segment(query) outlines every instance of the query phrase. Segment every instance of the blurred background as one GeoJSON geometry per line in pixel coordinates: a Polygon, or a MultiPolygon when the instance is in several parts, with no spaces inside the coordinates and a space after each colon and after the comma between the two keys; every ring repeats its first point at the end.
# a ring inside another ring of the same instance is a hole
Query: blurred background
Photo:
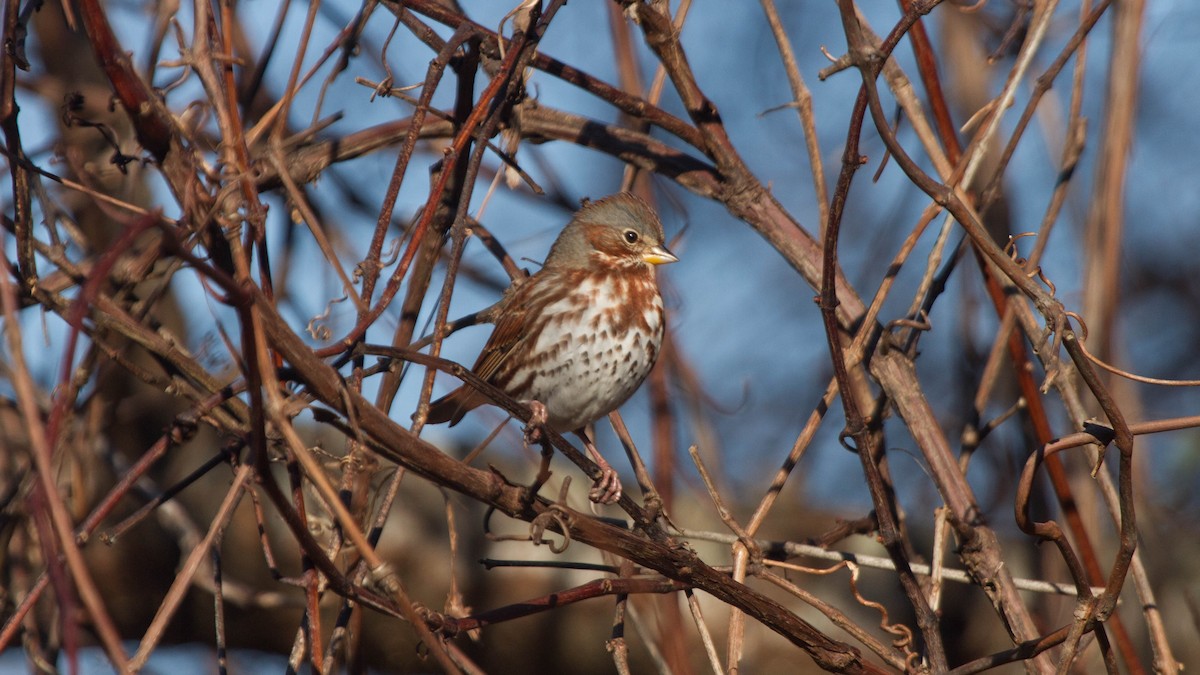
{"type": "MultiPolygon", "coordinates": [[[[1200,218],[1200,135],[1200,75],[1190,66],[1200,5],[1158,0],[1141,14],[1127,162],[1115,181],[1101,176],[1114,70],[1114,10],[1106,11],[1089,34],[1076,87],[1073,58],[1045,94],[998,184],[1002,192],[984,219],[995,240],[1048,230],[1041,270],[1064,305],[1087,321],[1092,352],[1125,370],[1160,379],[1199,380],[1200,218]],[[1074,93],[1086,124],[1080,161],[1069,175],[1061,171],[1074,93]],[[1058,187],[1066,198],[1052,223],[1043,222],[1058,187]]],[[[679,263],[660,269],[670,324],[662,381],[669,411],[665,434],[647,384],[621,411],[679,528],[726,534],[686,449],[695,445],[736,518],[749,518],[834,375],[814,291],[769,243],[720,204],[659,175],[643,172],[636,183],[660,212],[679,263]]],[[[696,2],[680,32],[689,63],[746,165],[804,230],[817,235],[823,216],[812,174],[836,182],[860,76],[854,69],[820,77],[847,45],[837,4],[780,1],[776,7],[811,100],[821,167],[814,167],[775,39],[758,3],[696,2]]],[[[28,19],[27,70],[12,71],[21,145],[8,148],[21,147],[31,164],[87,187],[88,192],[41,177],[32,193],[34,236],[74,262],[91,261],[111,247],[128,215],[94,197],[97,192],[179,219],[186,210],[136,140],[87,42],[50,1],[28,19]],[[114,164],[114,147],[134,159],[114,164]]],[[[294,64],[313,78],[296,89],[286,124],[297,145],[345,139],[414,114],[410,99],[374,95],[371,83],[420,84],[434,54],[382,5],[331,1],[313,5],[272,2],[237,3],[222,23],[236,47],[247,128],[261,120],[285,92],[294,64]],[[344,54],[345,30],[365,11],[359,38],[344,54]],[[259,63],[257,91],[246,84],[259,63]]],[[[414,477],[405,480],[378,551],[396,566],[415,600],[439,611],[454,597],[479,612],[588,582],[596,572],[481,566],[479,559],[562,559],[524,543],[487,540],[482,505],[414,477]]],[[[84,340],[74,353],[82,383],[54,476],[78,523],[188,404],[136,374],[164,367],[148,351],[127,347],[125,362],[84,340]]],[[[1140,549],[1178,661],[1197,663],[1197,575],[1190,561],[1200,543],[1197,432],[1189,429],[1138,438],[1135,471],[1140,549]]],[[[514,158],[546,194],[492,180],[503,164],[486,155],[468,210],[530,272],[581,201],[623,189],[624,162],[570,141],[521,142],[514,158]]],[[[1021,395],[1012,375],[1001,375],[982,411],[974,400],[1000,325],[971,254],[950,273],[920,338],[915,368],[943,432],[957,448],[968,429],[1006,413],[1021,395]]],[[[85,549],[122,636],[139,641],[182,563],[212,522],[233,473],[220,465],[109,545],[92,541],[85,549]]],[[[834,543],[840,549],[885,556],[869,527],[853,527],[873,509],[859,459],[838,442],[845,423],[835,403],[756,536],[781,541],[834,543]],[[824,537],[846,522],[859,534],[829,542],[824,537]]],[[[1035,15],[1021,0],[995,0],[977,5],[944,2],[924,19],[954,124],[961,129],[1005,87],[1035,15]]],[[[838,256],[846,278],[865,300],[873,295],[930,201],[899,168],[868,118],[859,149],[865,160],[847,196],[838,256]]],[[[184,68],[195,31],[192,6],[113,0],[104,7],[124,50],[204,151],[210,181],[219,181],[221,134],[200,79],[184,68]]],[[[286,191],[261,192],[278,312],[316,348],[352,330],[358,318],[337,274],[286,191]]],[[[459,640],[483,670],[501,672],[611,672],[612,600],[598,599],[485,629],[481,641],[459,640]]],[[[284,654],[294,650],[304,608],[304,589],[277,581],[264,560],[251,500],[243,500],[223,539],[228,644],[284,654]]],[[[239,316],[201,275],[163,260],[150,273],[165,282],[138,292],[150,321],[222,384],[238,380],[239,316]]],[[[660,63],[617,3],[574,2],[559,10],[537,50],[605,82],[649,89],[660,63]]],[[[994,428],[974,454],[967,475],[985,522],[999,533],[1014,576],[1069,582],[1057,554],[1017,530],[1012,513],[1017,477],[1036,444],[1020,413],[994,428]]],[[[401,145],[397,142],[331,165],[301,188],[347,275],[366,257],[401,145]]],[[[0,469],[5,547],[2,616],[10,617],[42,565],[28,504],[32,468],[11,367],[0,362],[0,469]]],[[[674,594],[633,601],[630,652],[636,671],[701,669],[704,662],[674,594]]],[[[928,560],[940,497],[919,449],[896,418],[887,420],[886,451],[897,503],[916,559],[928,560]]],[[[951,583],[939,607],[951,666],[1011,646],[982,592],[951,583]]],[[[51,300],[38,296],[15,316],[44,414],[61,379],[70,330],[51,300]]],[[[431,669],[403,621],[368,611],[356,623],[355,667],[415,673],[431,669]]],[[[993,168],[1040,76],[1066,46],[1095,3],[1059,2],[983,165],[993,168]]],[[[201,423],[196,436],[167,454],[106,523],[107,528],[217,455],[230,436],[201,423]]],[[[467,242],[449,311],[452,320],[498,300],[510,279],[478,237],[467,242]]],[[[386,245],[396,251],[430,196],[430,169],[444,156],[445,137],[421,141],[398,194],[386,245]]],[[[1114,377],[1109,382],[1131,422],[1195,415],[1196,389],[1141,384],[1114,377]]],[[[615,106],[539,69],[528,71],[530,100],[608,124],[634,126],[615,106]]],[[[1080,509],[1104,566],[1111,564],[1116,535],[1080,452],[1067,458],[1080,509]]],[[[881,324],[907,316],[942,224],[940,215],[918,240],[879,316],[881,324]]],[[[214,643],[212,584],[197,581],[163,637],[164,643],[214,643]]],[[[487,406],[454,428],[430,427],[421,437],[460,459],[505,421],[502,410],[487,406]]],[[[509,422],[474,466],[495,465],[514,481],[532,480],[539,452],[522,447],[520,425],[509,422]]],[[[795,647],[759,625],[748,627],[745,672],[797,672],[795,647]]],[[[879,616],[853,600],[844,571],[827,577],[793,574],[794,581],[874,628],[879,616]]],[[[28,655],[61,649],[60,603],[46,596],[22,630],[28,655]]],[[[346,439],[305,411],[295,420],[334,476],[347,451],[346,439]]],[[[859,591],[893,609],[892,622],[913,623],[893,572],[864,571],[859,591]]],[[[1137,596],[1126,590],[1121,611],[1141,665],[1154,660],[1137,596]]],[[[1071,621],[1071,598],[1030,595],[1027,603],[1045,632],[1071,621]]],[[[407,428],[421,392],[423,368],[411,367],[402,380],[389,415],[407,428]]],[[[478,325],[449,336],[441,355],[470,365],[490,332],[478,325]]],[[[302,574],[292,536],[268,515],[269,537],[284,576],[302,574]]],[[[934,172],[910,124],[890,98],[884,101],[899,140],[925,171],[934,172]]],[[[867,1],[858,10],[877,34],[886,35],[903,15],[897,3],[867,1]]],[[[446,267],[442,258],[415,319],[415,335],[429,334],[446,267]]],[[[464,0],[460,10],[473,21],[495,31],[513,6],[464,0]]],[[[402,318],[399,297],[367,332],[366,341],[390,345],[402,318]]],[[[11,265],[18,257],[15,192],[5,192],[3,250],[11,265]]],[[[618,438],[602,422],[597,444],[633,486],[618,438]]],[[[392,468],[368,466],[363,501],[376,507],[392,468]]],[[[1055,437],[1079,430],[1052,393],[1046,400],[1055,437]]],[[[710,565],[729,565],[729,545],[689,539],[710,565]]],[[[927,101],[907,39],[893,57],[927,101]]],[[[704,599],[722,654],[728,608],[704,599]]],[[[680,119],[689,119],[669,81],[659,105],[680,119]]],[[[455,105],[450,73],[431,100],[447,112],[455,105]]],[[[323,542],[333,524],[314,505],[309,527],[323,542]]],[[[698,158],[699,152],[655,126],[649,136],[698,158]]],[[[552,469],[579,484],[584,475],[559,456],[552,469]]],[[[577,544],[566,558],[600,563],[602,554],[577,544]]],[[[1039,483],[1038,510],[1057,514],[1049,489],[1039,483]]],[[[838,632],[815,611],[796,609],[826,633],[838,632]]],[[[331,624],[340,602],[331,593],[322,603],[331,624]]],[[[438,375],[435,396],[457,385],[453,377],[438,375]]],[[[369,377],[361,390],[374,401],[381,378],[369,377]]],[[[69,303],[80,289],[65,282],[58,296],[69,303]]],[[[1102,667],[1093,647],[1078,668],[1102,667]]],[[[1016,240],[1018,255],[1029,256],[1034,238],[1016,240]]],[[[961,228],[949,229],[950,252],[963,237],[961,228]]],[[[763,583],[760,590],[786,602],[789,596],[763,583]]],[[[444,39],[452,30],[422,17],[444,39]]]]}

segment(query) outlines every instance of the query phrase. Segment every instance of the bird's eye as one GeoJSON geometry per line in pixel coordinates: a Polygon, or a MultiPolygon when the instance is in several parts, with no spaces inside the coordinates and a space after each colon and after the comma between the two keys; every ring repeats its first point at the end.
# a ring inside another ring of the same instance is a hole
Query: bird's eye
{"type": "Polygon", "coordinates": [[[639,239],[639,235],[635,231],[631,230],[624,231],[624,238],[627,243],[632,244],[636,243],[639,239]]]}

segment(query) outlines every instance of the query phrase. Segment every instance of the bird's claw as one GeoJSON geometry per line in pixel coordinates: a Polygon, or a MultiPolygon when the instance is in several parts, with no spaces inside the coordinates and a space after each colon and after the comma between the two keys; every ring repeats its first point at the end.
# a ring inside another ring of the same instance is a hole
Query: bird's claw
{"type": "Polygon", "coordinates": [[[608,465],[601,465],[601,475],[595,482],[593,486],[589,491],[589,499],[594,503],[606,505],[616,503],[622,495],[622,486],[617,472],[608,465]]]}
{"type": "Polygon", "coordinates": [[[526,443],[531,445],[539,443],[545,438],[544,427],[548,420],[548,414],[545,405],[538,401],[533,400],[528,403],[531,412],[531,416],[524,430],[524,439],[526,443]]]}

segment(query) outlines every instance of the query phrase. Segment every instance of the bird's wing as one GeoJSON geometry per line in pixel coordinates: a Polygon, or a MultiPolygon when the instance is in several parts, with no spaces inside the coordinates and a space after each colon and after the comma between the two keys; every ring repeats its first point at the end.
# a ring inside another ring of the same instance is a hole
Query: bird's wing
{"type": "MultiPolygon", "coordinates": [[[[493,379],[521,342],[526,331],[525,324],[529,315],[524,306],[522,288],[531,282],[527,281],[519,286],[510,289],[500,301],[486,311],[494,324],[493,331],[471,370],[482,380],[499,385],[493,379]]],[[[432,403],[427,418],[428,424],[437,424],[449,421],[452,425],[457,424],[468,411],[489,402],[486,396],[469,385],[463,385],[432,403]]]]}
{"type": "Polygon", "coordinates": [[[531,316],[523,305],[524,288],[518,288],[502,302],[495,314],[496,318],[494,329],[472,369],[477,376],[490,383],[497,384],[493,379],[500,371],[501,367],[527,335],[527,324],[531,316]]]}

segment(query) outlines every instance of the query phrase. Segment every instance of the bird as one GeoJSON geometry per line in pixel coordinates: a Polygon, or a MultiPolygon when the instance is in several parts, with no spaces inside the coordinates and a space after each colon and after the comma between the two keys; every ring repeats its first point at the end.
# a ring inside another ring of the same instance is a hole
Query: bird
{"type": "MultiPolygon", "coordinates": [[[[588,495],[598,505],[618,502],[622,489],[617,473],[594,446],[594,423],[626,402],[649,374],[659,354],[665,329],[664,307],[656,276],[657,266],[679,261],[665,246],[662,223],[648,203],[628,192],[584,203],[554,241],[542,267],[530,277],[509,287],[500,301],[487,311],[495,327],[472,369],[476,376],[529,406],[532,412],[526,437],[535,439],[542,424],[561,433],[574,432],[602,472],[588,495]]],[[[467,412],[490,401],[487,396],[465,384],[431,403],[425,422],[457,424],[467,412]]]]}

